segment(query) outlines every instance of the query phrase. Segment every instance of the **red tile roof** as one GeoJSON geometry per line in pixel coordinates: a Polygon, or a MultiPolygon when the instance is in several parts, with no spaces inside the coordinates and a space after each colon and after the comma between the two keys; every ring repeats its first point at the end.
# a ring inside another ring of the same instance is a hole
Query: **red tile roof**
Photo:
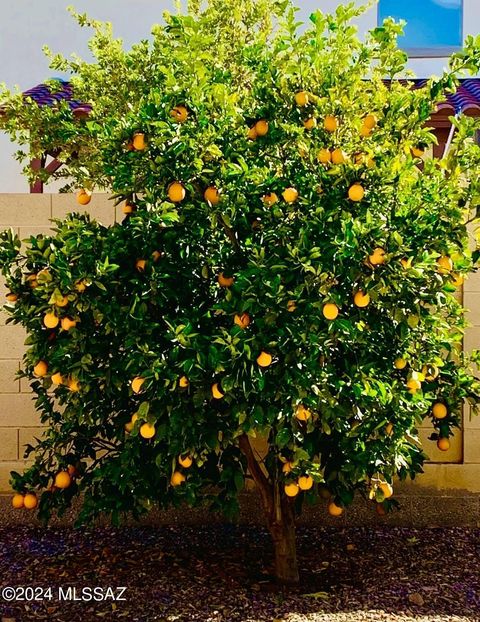
{"type": "MultiPolygon", "coordinates": [[[[60,79],[56,80],[59,89],[51,87],[46,84],[41,84],[24,92],[24,98],[30,98],[40,106],[47,105],[52,106],[59,101],[67,101],[71,109],[79,116],[88,114],[91,110],[91,106],[74,99],[72,86],[69,82],[60,79]]],[[[438,111],[447,114],[452,114],[463,113],[476,116],[480,114],[480,78],[474,78],[461,80],[461,85],[455,94],[448,94],[444,103],[438,105],[438,111]]],[[[415,87],[419,88],[425,85],[427,81],[424,79],[413,80],[415,87]]]]}

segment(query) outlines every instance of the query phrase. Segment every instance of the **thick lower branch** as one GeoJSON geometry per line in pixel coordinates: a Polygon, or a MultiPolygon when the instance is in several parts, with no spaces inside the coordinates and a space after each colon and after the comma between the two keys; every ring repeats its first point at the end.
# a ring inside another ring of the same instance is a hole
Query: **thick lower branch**
{"type": "Polygon", "coordinates": [[[249,471],[259,490],[267,517],[271,517],[274,509],[274,498],[273,487],[256,459],[248,437],[246,434],[242,434],[239,438],[239,448],[246,457],[249,471]]]}

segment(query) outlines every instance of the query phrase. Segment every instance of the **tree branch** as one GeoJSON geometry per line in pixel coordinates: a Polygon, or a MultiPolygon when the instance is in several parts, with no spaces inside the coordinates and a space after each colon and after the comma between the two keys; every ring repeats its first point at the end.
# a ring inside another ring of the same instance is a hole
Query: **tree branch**
{"type": "Polygon", "coordinates": [[[262,500],[267,516],[271,517],[274,507],[274,501],[273,488],[264,472],[256,459],[248,437],[246,434],[242,434],[239,438],[239,446],[242,453],[246,456],[248,468],[251,475],[261,494],[262,500]]]}
{"type": "Polygon", "coordinates": [[[218,213],[218,216],[221,223],[227,236],[236,250],[241,254],[242,250],[233,230],[225,222],[221,213],[218,213]]]}

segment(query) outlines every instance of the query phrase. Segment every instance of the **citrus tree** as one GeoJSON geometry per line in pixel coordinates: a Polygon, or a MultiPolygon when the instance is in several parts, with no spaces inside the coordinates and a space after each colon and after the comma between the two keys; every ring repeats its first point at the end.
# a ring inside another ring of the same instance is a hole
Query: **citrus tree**
{"type": "Polygon", "coordinates": [[[364,10],[351,4],[339,7],[334,16],[315,11],[305,29],[296,21],[294,8],[285,0],[210,0],[205,7],[191,0],[187,13],[166,14],[151,38],[126,51],[107,26],[77,14],[78,23],[92,27],[93,63],[51,55],[52,68],[71,72],[76,98],[92,105],[88,117],[75,116],[65,102],[54,108],[41,107],[3,89],[2,126],[27,149],[18,158],[59,150],[64,166],[52,176],[65,179],[65,190],[78,189],[78,203],[87,205],[94,190],[108,191],[123,209],[124,219],[106,227],[80,210],[55,223],[51,236],[35,235],[23,244],[11,230],[1,234],[1,268],[10,291],[6,308],[12,321],[27,328],[27,346],[21,377],[29,378],[46,434],[26,450],[35,460],[23,474],[12,473],[15,507],[38,507],[41,518],[63,510],[82,492],[81,522],[106,512],[117,522],[124,512],[139,516],[155,505],[204,503],[233,515],[247,476],[258,486],[275,549],[275,574],[281,582],[296,583],[295,522],[303,503],[324,497],[329,513],[339,517],[357,493],[371,499],[380,514],[393,509],[393,480],[419,474],[426,457],[418,441],[417,428],[427,417],[440,450],[448,451],[450,434],[459,424],[464,400],[477,404],[480,390],[471,368],[479,357],[460,352],[465,314],[455,292],[478,258],[468,241],[467,224],[475,221],[479,194],[480,151],[474,140],[479,123],[467,118],[453,119],[457,131],[449,152],[440,160],[426,158],[424,152],[436,140],[427,123],[438,102],[458,84],[458,76],[480,68],[480,41],[470,38],[442,76],[417,89],[395,79],[405,73],[406,56],[395,43],[402,26],[388,20],[360,42],[351,23],[364,10]]]}

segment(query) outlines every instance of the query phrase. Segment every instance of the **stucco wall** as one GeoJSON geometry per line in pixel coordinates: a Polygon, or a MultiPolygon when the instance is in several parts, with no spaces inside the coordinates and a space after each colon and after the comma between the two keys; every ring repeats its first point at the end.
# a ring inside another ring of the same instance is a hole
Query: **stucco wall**
{"type": "MultiPolygon", "coordinates": [[[[28,385],[25,381],[14,380],[24,351],[25,334],[21,326],[5,325],[6,315],[0,311],[0,492],[8,491],[9,471],[22,469],[24,448],[41,430],[28,385]]],[[[464,433],[458,432],[448,453],[437,451],[435,443],[426,440],[432,429],[427,425],[420,432],[433,463],[426,465],[426,472],[419,480],[419,484],[441,488],[457,488],[480,492],[480,417],[472,420],[465,412],[464,433]]],[[[23,239],[32,234],[49,232],[51,218],[61,217],[78,208],[73,195],[47,194],[40,195],[18,194],[0,194],[0,229],[13,227],[23,239]]],[[[465,306],[470,309],[469,320],[473,325],[466,335],[465,344],[467,351],[480,346],[480,274],[472,276],[466,282],[463,294],[465,306]]],[[[115,219],[124,217],[106,195],[94,195],[92,201],[88,207],[91,214],[105,224],[113,223],[115,219]]],[[[0,299],[4,300],[6,290],[2,283],[0,291],[0,299]]]]}

